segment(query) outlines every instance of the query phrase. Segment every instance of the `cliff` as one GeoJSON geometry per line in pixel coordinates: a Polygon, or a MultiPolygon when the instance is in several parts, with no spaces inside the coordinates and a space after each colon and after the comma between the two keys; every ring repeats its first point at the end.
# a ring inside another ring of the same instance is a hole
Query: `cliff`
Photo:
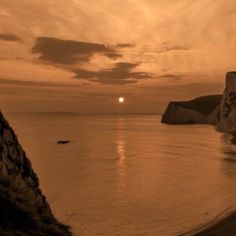
{"type": "Polygon", "coordinates": [[[199,97],[193,100],[187,101],[174,102],[170,102],[165,112],[162,117],[162,123],[173,124],[191,124],[195,123],[208,124],[216,124],[220,107],[219,108],[222,96],[220,95],[209,95],[211,96],[207,96],[199,97]]]}
{"type": "Polygon", "coordinates": [[[44,195],[42,193],[39,187],[39,180],[31,165],[30,161],[26,156],[24,151],[19,143],[13,130],[5,119],[0,112],[0,207],[1,211],[0,218],[0,236],[12,236],[16,235],[23,236],[42,236],[46,235],[55,236],[70,236],[71,234],[68,227],[60,223],[53,215],[44,195]]]}
{"type": "Polygon", "coordinates": [[[221,102],[220,107],[220,114],[219,119],[217,125],[220,131],[234,133],[235,135],[236,131],[236,72],[228,72],[226,76],[226,85],[221,102]]]}
{"type": "Polygon", "coordinates": [[[184,102],[170,102],[162,118],[162,123],[173,124],[188,124],[193,123],[208,124],[212,124],[217,126],[220,131],[232,133],[236,137],[236,72],[228,72],[226,75],[226,84],[223,96],[219,95],[215,95],[200,97],[190,101],[184,102]]]}

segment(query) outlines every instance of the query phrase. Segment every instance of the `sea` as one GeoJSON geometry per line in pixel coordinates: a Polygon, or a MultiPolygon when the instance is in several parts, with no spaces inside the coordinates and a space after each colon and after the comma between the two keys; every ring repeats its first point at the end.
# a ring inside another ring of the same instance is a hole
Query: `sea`
{"type": "Polygon", "coordinates": [[[95,114],[82,114],[58,112],[54,113],[6,113],[5,115],[17,136],[40,179],[40,186],[48,200],[53,211],[58,219],[71,226],[75,236],[176,236],[193,230],[219,218],[221,215],[236,209],[236,145],[232,143],[230,135],[217,132],[215,127],[208,125],[170,125],[162,124],[160,115],[124,115],[111,114],[107,115],[95,114]],[[61,145],[57,144],[57,140],[70,140],[69,144],[61,145]]]}

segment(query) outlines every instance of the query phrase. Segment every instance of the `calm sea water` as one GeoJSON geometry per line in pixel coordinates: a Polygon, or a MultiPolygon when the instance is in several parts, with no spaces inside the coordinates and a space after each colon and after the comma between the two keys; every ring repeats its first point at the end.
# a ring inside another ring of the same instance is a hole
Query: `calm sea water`
{"type": "Polygon", "coordinates": [[[213,219],[222,212],[235,208],[236,202],[236,146],[231,144],[229,136],[215,131],[214,127],[203,125],[169,126],[160,123],[160,116],[148,115],[83,115],[56,113],[18,113],[5,114],[19,137],[20,141],[40,178],[42,188],[50,203],[53,210],[59,219],[72,226],[76,235],[87,236],[129,236],[133,235],[162,236],[172,236],[192,229],[213,219]],[[70,139],[71,143],[64,145],[55,144],[58,139],[70,139]]]}

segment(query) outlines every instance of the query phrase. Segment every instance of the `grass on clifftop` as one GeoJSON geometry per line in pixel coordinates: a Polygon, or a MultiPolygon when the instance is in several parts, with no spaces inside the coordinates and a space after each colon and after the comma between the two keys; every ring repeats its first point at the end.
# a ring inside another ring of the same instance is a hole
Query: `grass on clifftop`
{"type": "Polygon", "coordinates": [[[17,186],[13,180],[0,176],[0,235],[3,236],[69,236],[73,235],[70,232],[69,227],[64,225],[60,223],[53,217],[51,213],[45,212],[45,210],[41,209],[34,195],[27,187],[17,186]]]}

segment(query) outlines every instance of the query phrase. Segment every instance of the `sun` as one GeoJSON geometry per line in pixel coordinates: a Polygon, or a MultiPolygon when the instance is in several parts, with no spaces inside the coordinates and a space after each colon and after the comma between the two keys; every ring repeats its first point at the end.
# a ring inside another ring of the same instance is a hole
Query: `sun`
{"type": "Polygon", "coordinates": [[[125,100],[124,97],[119,97],[118,99],[119,103],[124,103],[125,100]]]}

